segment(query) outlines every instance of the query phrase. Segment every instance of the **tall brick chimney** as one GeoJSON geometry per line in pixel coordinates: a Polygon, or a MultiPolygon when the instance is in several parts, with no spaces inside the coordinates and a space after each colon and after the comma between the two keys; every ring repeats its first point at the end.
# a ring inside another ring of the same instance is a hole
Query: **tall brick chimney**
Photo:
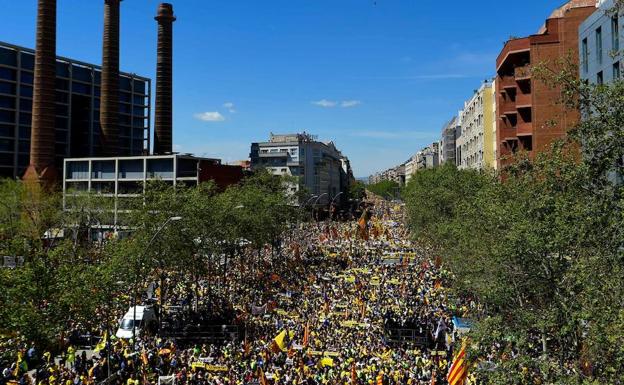
{"type": "Polygon", "coordinates": [[[162,3],[159,7],[157,16],[155,18],[158,22],[157,74],[156,83],[155,119],[154,140],[154,154],[162,154],[172,152],[172,90],[173,44],[172,35],[173,23],[176,19],[173,13],[173,8],[171,4],[166,3],[162,3]]]}
{"type": "Polygon", "coordinates": [[[38,7],[34,79],[30,155],[30,163],[23,179],[28,182],[48,185],[58,180],[58,175],[55,165],[55,89],[56,67],[56,14],[57,4],[56,0],[38,0],[38,7]]]}
{"type": "Polygon", "coordinates": [[[105,0],[104,17],[103,49],[101,83],[100,114],[101,136],[100,134],[101,155],[108,156],[118,156],[119,138],[119,84],[120,80],[119,73],[119,41],[120,19],[120,4],[121,0],[105,0]]]}

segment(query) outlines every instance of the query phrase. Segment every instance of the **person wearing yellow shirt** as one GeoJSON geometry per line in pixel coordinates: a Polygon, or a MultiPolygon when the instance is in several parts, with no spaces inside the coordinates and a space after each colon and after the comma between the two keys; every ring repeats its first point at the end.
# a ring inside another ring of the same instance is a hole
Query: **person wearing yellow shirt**
{"type": "Polygon", "coordinates": [[[126,385],[139,385],[139,382],[137,378],[136,380],[136,375],[134,374],[129,378],[128,379],[126,385]]]}

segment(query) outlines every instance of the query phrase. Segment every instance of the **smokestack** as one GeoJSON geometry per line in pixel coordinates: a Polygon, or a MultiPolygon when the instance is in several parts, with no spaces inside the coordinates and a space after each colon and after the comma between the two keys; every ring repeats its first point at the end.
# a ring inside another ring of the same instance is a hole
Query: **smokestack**
{"type": "Polygon", "coordinates": [[[104,17],[103,52],[101,82],[100,115],[100,123],[101,127],[100,142],[102,154],[106,156],[114,156],[118,155],[119,136],[119,128],[118,124],[119,114],[119,41],[120,19],[120,4],[121,0],[105,0],[104,17]]]}
{"type": "Polygon", "coordinates": [[[30,156],[30,163],[23,180],[46,184],[55,182],[58,176],[55,165],[55,89],[56,67],[56,0],[38,0],[38,7],[34,79],[30,156]]]}
{"type": "Polygon", "coordinates": [[[156,83],[155,128],[154,131],[154,154],[162,154],[172,152],[172,88],[173,46],[172,33],[173,23],[176,19],[173,13],[173,8],[171,4],[166,3],[162,3],[159,7],[157,16],[155,18],[158,22],[157,74],[156,83]]]}

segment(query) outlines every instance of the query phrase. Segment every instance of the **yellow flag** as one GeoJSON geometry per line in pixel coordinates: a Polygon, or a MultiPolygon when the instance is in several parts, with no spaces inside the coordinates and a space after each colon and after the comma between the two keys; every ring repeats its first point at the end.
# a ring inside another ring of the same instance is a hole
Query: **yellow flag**
{"type": "Polygon", "coordinates": [[[334,363],[333,359],[329,357],[323,357],[320,362],[322,367],[328,366],[329,367],[333,367],[334,363]]]}
{"type": "Polygon", "coordinates": [[[286,330],[284,330],[278,334],[273,340],[272,349],[275,353],[285,350],[286,345],[285,342],[286,334],[287,336],[286,330]]]}
{"type": "Polygon", "coordinates": [[[103,336],[100,341],[96,346],[94,350],[96,352],[98,352],[104,349],[105,349],[107,341],[107,331],[105,331],[103,336]]]}

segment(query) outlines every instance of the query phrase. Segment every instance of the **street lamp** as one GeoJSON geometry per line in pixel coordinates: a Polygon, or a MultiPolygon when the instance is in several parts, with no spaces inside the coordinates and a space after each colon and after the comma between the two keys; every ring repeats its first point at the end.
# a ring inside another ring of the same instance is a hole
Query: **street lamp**
{"type": "MultiPolygon", "coordinates": [[[[313,209],[316,209],[316,207],[319,201],[322,197],[327,195],[328,197],[329,195],[328,193],[324,193],[320,195],[319,195],[316,200],[314,204],[313,205],[313,209]]],[[[317,222],[318,220],[318,214],[317,216],[317,222]]]]}
{"type": "MultiPolygon", "coordinates": [[[[335,196],[334,197],[331,202],[330,205],[330,211],[332,206],[333,208],[334,203],[338,197],[344,193],[345,192],[341,192],[339,193],[335,196]]],[[[330,220],[334,219],[331,216],[331,212],[330,214],[330,220]]]]}
{"type": "Polygon", "coordinates": [[[140,256],[138,260],[138,264],[137,275],[135,285],[133,305],[133,347],[136,352],[136,321],[137,301],[139,280],[140,268],[140,264],[142,260],[145,256],[147,252],[154,242],[162,230],[171,222],[179,221],[183,219],[182,217],[178,216],[174,216],[168,218],[158,229],[152,237],[140,256]]]}
{"type": "Polygon", "coordinates": [[[300,210],[303,211],[308,204],[313,200],[319,197],[317,196],[319,195],[312,195],[302,206],[301,204],[300,210]]]}
{"type": "Polygon", "coordinates": [[[320,195],[319,195],[316,200],[314,204],[312,205],[315,206],[316,206],[321,198],[324,196],[329,195],[328,193],[324,193],[320,195]]]}
{"type": "MultiPolygon", "coordinates": [[[[301,217],[303,212],[307,206],[310,202],[318,197],[317,195],[314,195],[310,197],[304,204],[299,207],[299,216],[301,217]]],[[[301,220],[299,217],[299,221],[301,220]]]]}

